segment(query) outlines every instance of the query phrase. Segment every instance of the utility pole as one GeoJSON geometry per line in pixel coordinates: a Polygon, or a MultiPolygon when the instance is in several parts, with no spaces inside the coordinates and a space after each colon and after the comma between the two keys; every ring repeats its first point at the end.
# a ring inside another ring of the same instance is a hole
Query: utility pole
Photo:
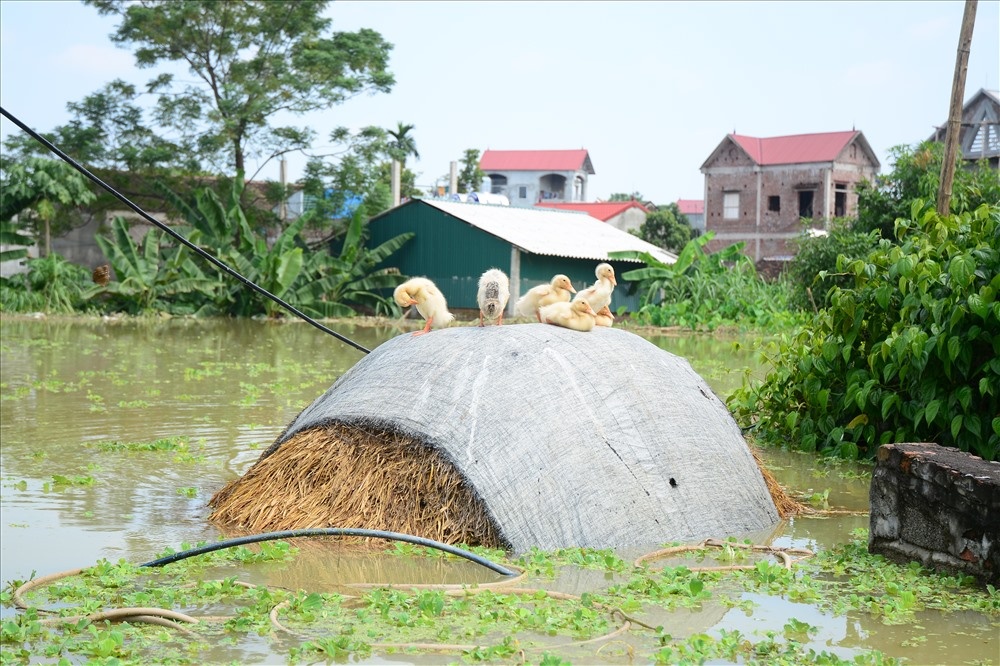
{"type": "Polygon", "coordinates": [[[966,0],[961,28],[951,95],[949,115],[945,135],[945,148],[937,200],[937,211],[939,215],[947,215],[950,211],[950,203],[961,128],[961,118],[965,84],[978,0],[966,0]]]}

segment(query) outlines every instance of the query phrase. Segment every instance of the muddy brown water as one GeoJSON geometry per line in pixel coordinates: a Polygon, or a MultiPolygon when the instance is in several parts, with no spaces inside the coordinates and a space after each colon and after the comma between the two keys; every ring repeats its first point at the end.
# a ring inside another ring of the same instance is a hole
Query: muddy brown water
{"type": "MultiPolygon", "coordinates": [[[[243,473],[294,417],[364,354],[307,325],[246,320],[113,320],[65,318],[4,318],[0,318],[0,452],[2,519],[0,526],[0,579],[5,583],[92,564],[101,559],[146,562],[167,548],[219,539],[222,533],[207,521],[207,501],[225,482],[243,473]],[[188,454],[107,452],[96,445],[104,441],[145,442],[180,436],[189,438],[188,454]],[[58,483],[59,476],[79,483],[58,483]]],[[[743,597],[758,603],[751,612],[714,605],[672,613],[669,621],[674,637],[697,631],[737,630],[757,638],[794,618],[821,628],[808,645],[847,658],[862,650],[875,649],[919,663],[1000,663],[1000,635],[996,619],[977,614],[921,613],[917,624],[890,626],[864,614],[832,615],[807,604],[746,593],[743,597]],[[916,645],[903,645],[917,634],[927,637],[916,645]]],[[[320,543],[304,548],[288,566],[247,571],[243,580],[326,592],[350,582],[479,583],[496,580],[496,575],[471,562],[346,553],[320,543]]],[[[740,384],[745,369],[761,374],[749,337],[642,334],[657,346],[687,358],[718,394],[725,396],[740,384]]],[[[791,490],[805,495],[827,492],[831,505],[866,511],[868,482],[818,470],[809,456],[767,450],[770,469],[791,490]]],[[[824,549],[846,540],[855,528],[867,528],[868,516],[851,515],[821,518],[798,517],[781,523],[766,537],[772,545],[824,549]]],[[[218,661],[282,663],[287,660],[287,647],[261,639],[219,649],[218,661]]],[[[337,323],[336,330],[370,349],[401,332],[397,327],[337,323]]],[[[605,574],[571,569],[547,586],[576,594],[606,586],[605,574]]],[[[438,655],[376,655],[364,663],[438,663],[457,659],[438,655]]]]}

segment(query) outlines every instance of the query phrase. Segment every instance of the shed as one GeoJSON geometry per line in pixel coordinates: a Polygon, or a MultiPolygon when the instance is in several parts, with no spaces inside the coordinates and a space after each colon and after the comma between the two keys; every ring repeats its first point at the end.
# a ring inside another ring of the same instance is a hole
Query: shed
{"type": "Polygon", "coordinates": [[[534,286],[549,282],[554,274],[566,274],[577,289],[594,284],[596,264],[606,262],[613,266],[619,279],[612,299],[611,310],[637,311],[640,305],[640,292],[630,293],[633,285],[620,277],[623,272],[644,266],[641,261],[609,260],[609,252],[631,250],[649,253],[664,263],[673,263],[677,256],[582,213],[541,208],[510,207],[436,200],[414,199],[372,218],[369,224],[370,242],[373,247],[401,233],[414,232],[416,236],[392,257],[391,261],[404,275],[428,277],[439,287],[452,309],[478,309],[476,297],[479,277],[488,268],[500,268],[511,278],[509,313],[518,297],[534,286]]]}

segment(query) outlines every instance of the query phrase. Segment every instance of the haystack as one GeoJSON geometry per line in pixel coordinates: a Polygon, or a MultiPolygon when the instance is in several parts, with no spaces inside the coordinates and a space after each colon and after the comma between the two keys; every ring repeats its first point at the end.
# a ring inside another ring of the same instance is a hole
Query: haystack
{"type": "Polygon", "coordinates": [[[453,327],[415,338],[405,333],[379,346],[336,381],[329,390],[304,410],[242,477],[228,484],[211,499],[213,521],[259,531],[332,526],[390,530],[448,542],[507,547],[517,551],[575,546],[602,548],[656,544],[754,532],[772,527],[780,518],[760,467],[725,406],[686,361],[627,331],[605,327],[582,333],[540,323],[494,327],[453,327]]]}

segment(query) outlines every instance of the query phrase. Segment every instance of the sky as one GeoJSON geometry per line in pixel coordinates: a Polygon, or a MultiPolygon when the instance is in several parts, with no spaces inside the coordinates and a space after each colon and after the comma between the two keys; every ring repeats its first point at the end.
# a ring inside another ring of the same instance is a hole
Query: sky
{"type": "MultiPolygon", "coordinates": [[[[326,8],[334,31],[376,30],[394,46],[389,64],[397,82],[391,93],[351,98],[341,105],[298,119],[318,132],[317,149],[327,146],[332,128],[410,124],[421,157],[407,162],[421,188],[446,183],[450,162],[460,160],[465,151],[588,149],[595,171],[587,189],[591,201],[633,191],[658,204],[703,197],[704,180],[699,168],[729,132],[760,137],[857,129],[863,132],[887,172],[891,167],[889,148],[921,142],[947,119],[964,2],[957,0],[938,2],[631,2],[627,1],[557,2],[390,2],[337,0],[326,8]]],[[[118,77],[141,85],[153,72],[135,68],[132,53],[109,41],[117,21],[73,0],[0,0],[0,106],[37,131],[48,131],[71,119],[66,107],[118,77]]],[[[1000,65],[1000,0],[980,0],[970,55],[964,100],[983,88],[997,90],[1000,65]]],[[[278,179],[278,164],[249,164],[263,178],[278,179]]],[[[289,179],[300,178],[306,157],[290,155],[289,179]]],[[[0,136],[21,131],[2,118],[0,136]]]]}

